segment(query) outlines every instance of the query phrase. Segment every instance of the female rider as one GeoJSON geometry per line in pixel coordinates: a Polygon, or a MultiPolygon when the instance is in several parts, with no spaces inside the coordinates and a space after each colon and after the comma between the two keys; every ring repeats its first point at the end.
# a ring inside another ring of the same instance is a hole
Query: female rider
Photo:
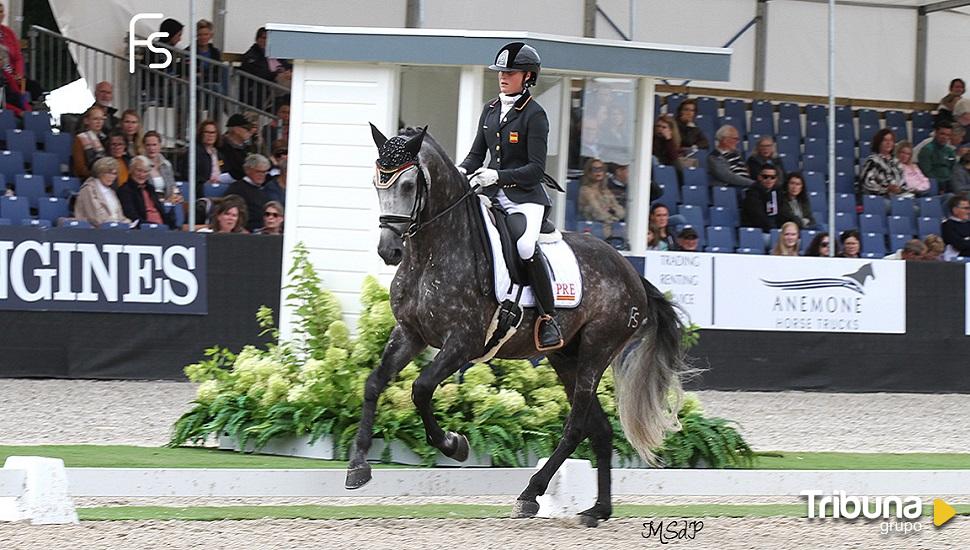
{"type": "Polygon", "coordinates": [[[549,126],[546,113],[529,92],[529,87],[535,85],[541,64],[540,57],[534,48],[521,42],[513,42],[502,47],[489,69],[498,72],[499,97],[484,105],[475,139],[470,151],[458,168],[463,173],[474,173],[470,183],[481,186],[483,194],[496,201],[509,213],[510,226],[524,226],[524,230],[516,242],[517,252],[525,264],[539,311],[536,330],[537,350],[542,351],[557,349],[563,345],[560,329],[555,319],[554,298],[547,268],[537,249],[537,242],[546,209],[552,205],[541,182],[544,174],[549,126]],[[482,169],[486,153],[490,153],[490,163],[482,169]]]}

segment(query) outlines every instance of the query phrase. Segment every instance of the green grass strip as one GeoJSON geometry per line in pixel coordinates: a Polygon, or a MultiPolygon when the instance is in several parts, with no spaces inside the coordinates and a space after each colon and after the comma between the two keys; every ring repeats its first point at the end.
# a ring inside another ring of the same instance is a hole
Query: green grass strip
{"type": "MultiPolygon", "coordinates": [[[[146,447],[115,445],[42,445],[38,446],[0,446],[0,461],[12,455],[29,455],[62,458],[68,467],[199,468],[286,468],[295,469],[318,468],[346,469],[346,462],[240,453],[209,448],[187,447],[172,449],[160,447],[146,447]]],[[[952,453],[841,453],[819,452],[762,452],[756,459],[754,468],[763,469],[823,470],[840,469],[898,469],[902,470],[951,469],[970,469],[970,454],[952,453]]],[[[404,467],[393,465],[376,465],[376,467],[404,467]]]]}
{"type": "MultiPolygon", "coordinates": [[[[324,506],[315,505],[287,506],[166,507],[158,506],[130,506],[83,508],[78,510],[79,518],[86,521],[146,520],[195,520],[200,521],[269,519],[305,519],[328,520],[361,519],[483,519],[508,518],[512,503],[507,506],[454,504],[324,506]]],[[[719,517],[739,518],[748,517],[806,517],[806,504],[729,505],[725,504],[671,505],[620,505],[615,507],[614,518],[626,518],[682,517],[686,518],[719,517]]],[[[959,515],[970,515],[970,505],[954,506],[959,515]]],[[[924,507],[924,515],[932,515],[932,506],[927,503],[924,507]]]]}

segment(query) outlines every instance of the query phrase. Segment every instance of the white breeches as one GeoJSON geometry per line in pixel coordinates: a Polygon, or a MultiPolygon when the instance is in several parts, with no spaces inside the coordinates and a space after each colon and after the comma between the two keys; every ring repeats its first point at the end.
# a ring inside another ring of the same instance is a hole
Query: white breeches
{"type": "Polygon", "coordinates": [[[526,219],[526,228],[524,233],[516,242],[516,248],[521,259],[528,260],[534,255],[536,246],[544,216],[545,206],[534,203],[515,203],[508,199],[503,190],[500,190],[497,195],[498,202],[509,214],[518,213],[524,215],[526,219]]]}

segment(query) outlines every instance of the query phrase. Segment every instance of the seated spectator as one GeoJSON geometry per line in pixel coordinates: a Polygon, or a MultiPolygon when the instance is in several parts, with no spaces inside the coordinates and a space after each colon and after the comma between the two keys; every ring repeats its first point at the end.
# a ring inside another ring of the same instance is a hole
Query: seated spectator
{"type": "Polygon", "coordinates": [[[795,222],[800,229],[818,229],[819,225],[815,220],[803,178],[800,172],[792,172],[786,179],[781,190],[782,200],[780,208],[782,219],[795,222]]]}
{"type": "Polygon", "coordinates": [[[970,256],[970,200],[966,194],[955,194],[947,201],[948,218],[941,224],[941,230],[943,241],[947,246],[944,255],[944,259],[951,259],[956,256],[970,256]]]}
{"type": "Polygon", "coordinates": [[[174,170],[171,163],[161,154],[161,137],[159,133],[155,131],[148,131],[143,138],[143,145],[146,153],[145,155],[151,163],[151,168],[150,179],[157,192],[164,197],[164,200],[169,201],[179,192],[174,175],[174,170]]]}
{"type": "Polygon", "coordinates": [[[756,150],[747,160],[748,172],[751,178],[756,178],[762,167],[769,164],[775,167],[778,172],[779,180],[786,181],[785,172],[781,160],[777,155],[774,139],[770,136],[763,136],[757,141],[756,150]]]}
{"type": "Polygon", "coordinates": [[[698,252],[699,237],[697,232],[693,227],[688,225],[681,229],[677,236],[677,246],[674,250],[686,252],[698,252]]]}
{"type": "Polygon", "coordinates": [[[857,191],[862,194],[878,195],[890,197],[903,194],[903,171],[899,163],[893,156],[895,145],[895,137],[891,129],[883,128],[876,132],[871,143],[871,153],[865,161],[859,174],[857,191]]]}
{"type": "Polygon", "coordinates": [[[118,176],[116,186],[120,188],[126,184],[129,177],[128,168],[127,168],[129,160],[127,153],[126,142],[124,137],[117,129],[108,136],[108,148],[109,156],[117,161],[118,176]]]}
{"type": "Polygon", "coordinates": [[[275,102],[274,111],[279,120],[273,120],[262,128],[261,142],[268,144],[272,144],[279,140],[288,140],[289,132],[290,106],[290,96],[286,95],[277,98],[275,102]]]}
{"type": "Polygon", "coordinates": [[[243,167],[247,154],[247,149],[251,136],[252,125],[244,115],[238,113],[231,115],[227,123],[227,129],[218,148],[219,154],[222,161],[222,174],[221,181],[228,183],[243,178],[245,174],[243,167]]]}
{"type": "Polygon", "coordinates": [[[957,144],[950,143],[956,147],[968,143],[970,140],[970,135],[967,134],[970,132],[970,98],[962,98],[957,102],[953,112],[954,113],[955,121],[953,128],[955,131],[957,127],[963,128],[963,138],[957,144]]]}
{"type": "MultiPolygon", "coordinates": [[[[95,107],[100,107],[104,114],[105,118],[103,126],[103,132],[107,134],[120,126],[120,121],[117,115],[118,109],[112,106],[113,98],[113,85],[107,81],[101,81],[96,84],[94,92],[95,98],[95,102],[88,108],[95,107]]],[[[87,130],[82,119],[74,130],[75,134],[81,133],[87,130]]]]}
{"type": "Polygon", "coordinates": [[[696,101],[692,99],[685,99],[678,107],[676,117],[680,137],[681,147],[688,149],[692,148],[703,149],[709,149],[710,146],[707,138],[694,122],[696,117],[697,107],[696,101]]]}
{"type": "Polygon", "coordinates": [[[830,240],[828,232],[821,232],[816,234],[806,250],[805,257],[828,257],[829,255],[830,240]]]}
{"type": "Polygon", "coordinates": [[[263,227],[255,231],[255,233],[267,235],[283,235],[283,228],[285,212],[283,205],[277,201],[268,201],[264,207],[263,222],[263,227]]]}
{"type": "MultiPolygon", "coordinates": [[[[709,156],[707,161],[709,174],[714,185],[742,187],[751,187],[755,181],[751,179],[746,162],[740,152],[736,149],[740,140],[737,129],[731,125],[722,125],[715,134],[716,148],[709,156]]],[[[775,166],[774,175],[778,176],[778,170],[775,166]]]]}
{"type": "Polygon", "coordinates": [[[247,221],[247,211],[245,202],[240,196],[229,194],[213,201],[212,210],[210,214],[208,227],[200,228],[197,232],[226,233],[249,233],[245,228],[247,221]]]}
{"type": "Polygon", "coordinates": [[[965,194],[970,193],[970,153],[965,153],[954,166],[950,181],[949,188],[951,192],[965,194]]]}
{"type": "Polygon", "coordinates": [[[129,219],[124,215],[123,209],[116,193],[112,187],[118,175],[117,164],[113,158],[104,157],[95,161],[91,169],[91,175],[82,186],[75,203],[74,214],[77,219],[85,220],[94,226],[113,221],[130,223],[129,219]]]}
{"type": "Polygon", "coordinates": [[[681,139],[678,125],[670,115],[662,115],[655,121],[653,138],[652,153],[658,160],[661,164],[673,166],[677,166],[681,153],[681,139]]]}
{"type": "Polygon", "coordinates": [[[777,181],[777,170],[772,166],[764,166],[758,176],[758,184],[748,188],[743,199],[741,209],[741,225],[747,227],[757,227],[766,232],[778,227],[785,221],[781,216],[781,197],[776,185],[777,181]]]}
{"type": "Polygon", "coordinates": [[[861,237],[859,232],[853,228],[845,231],[840,236],[841,252],[836,256],[846,258],[859,258],[861,251],[861,237]]]}
{"type": "Polygon", "coordinates": [[[176,230],[174,211],[167,213],[162,203],[162,199],[150,181],[151,162],[146,156],[138,155],[131,160],[128,171],[130,175],[129,183],[121,188],[117,192],[124,214],[128,219],[142,223],[149,223],[164,224],[176,230]]]}
{"type": "Polygon", "coordinates": [[[246,211],[249,219],[246,223],[246,228],[250,233],[262,226],[264,205],[270,201],[263,188],[270,166],[269,160],[264,156],[257,154],[251,154],[246,159],[244,165],[245,176],[230,185],[226,191],[227,195],[237,195],[245,201],[246,211]]]}
{"type": "Polygon", "coordinates": [[[216,183],[220,181],[223,163],[219,149],[221,143],[217,123],[210,119],[201,122],[198,127],[196,157],[196,171],[195,182],[197,198],[204,196],[204,183],[216,183]]]}
{"type": "Polygon", "coordinates": [[[666,249],[676,250],[675,229],[667,206],[661,203],[655,203],[650,207],[649,225],[656,229],[658,241],[666,244],[666,249]]]}
{"type": "Polygon", "coordinates": [[[956,161],[955,150],[950,144],[952,129],[948,123],[939,122],[934,125],[934,136],[933,141],[924,146],[918,154],[917,161],[921,170],[926,177],[936,179],[941,189],[946,189],[952,175],[953,167],[956,161]]]}
{"type": "Polygon", "coordinates": [[[651,224],[648,228],[647,250],[652,250],[665,251],[669,250],[669,246],[667,242],[660,237],[658,228],[651,224]]]}
{"type": "Polygon", "coordinates": [[[928,261],[942,261],[944,252],[946,245],[941,236],[934,234],[928,234],[924,240],[926,251],[923,256],[923,260],[928,261]]]}
{"type": "Polygon", "coordinates": [[[120,125],[121,134],[125,137],[127,154],[131,158],[140,155],[144,155],[143,138],[140,118],[137,112],[133,109],[128,109],[122,113],[120,125]]]}
{"type": "Polygon", "coordinates": [[[789,221],[781,225],[781,230],[779,238],[777,242],[771,251],[771,255],[780,256],[799,256],[800,240],[800,231],[798,226],[795,222],[789,221]]]}
{"type": "Polygon", "coordinates": [[[918,239],[910,239],[904,245],[904,247],[884,257],[884,259],[894,260],[917,261],[923,260],[926,252],[926,245],[918,239]]]}
{"type": "Polygon", "coordinates": [[[905,140],[898,143],[895,150],[895,155],[903,174],[903,183],[902,187],[904,192],[911,192],[916,195],[923,195],[928,194],[931,186],[929,180],[922,172],[919,167],[913,160],[913,147],[910,142],[905,140]]]}
{"type": "Polygon", "coordinates": [[[82,119],[85,130],[75,136],[72,147],[72,161],[73,173],[80,178],[88,178],[91,174],[91,168],[94,162],[107,154],[104,145],[106,138],[103,132],[105,117],[103,109],[98,106],[93,106],[86,111],[82,119]]]}
{"type": "Polygon", "coordinates": [[[607,188],[606,168],[603,162],[595,158],[587,160],[581,180],[578,202],[579,215],[584,219],[604,223],[611,223],[624,220],[625,210],[616,199],[615,195],[607,188]]]}
{"type": "Polygon", "coordinates": [[[965,82],[960,78],[954,78],[950,83],[948,93],[941,99],[935,121],[953,122],[955,118],[953,114],[956,104],[962,97],[965,91],[965,82]]]}
{"type": "Polygon", "coordinates": [[[278,140],[273,143],[271,160],[272,167],[268,175],[268,179],[264,187],[266,194],[271,201],[275,201],[285,205],[286,201],[286,191],[288,148],[286,140],[278,140]]]}

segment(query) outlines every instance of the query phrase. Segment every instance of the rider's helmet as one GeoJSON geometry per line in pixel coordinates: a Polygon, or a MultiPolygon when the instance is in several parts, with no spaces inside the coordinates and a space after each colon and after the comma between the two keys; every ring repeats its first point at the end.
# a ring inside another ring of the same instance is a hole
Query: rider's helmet
{"type": "Polygon", "coordinates": [[[521,42],[513,42],[502,47],[496,56],[494,63],[488,68],[495,71],[526,71],[531,72],[531,77],[524,83],[526,87],[535,85],[541,64],[541,60],[538,53],[533,47],[521,42]]]}

